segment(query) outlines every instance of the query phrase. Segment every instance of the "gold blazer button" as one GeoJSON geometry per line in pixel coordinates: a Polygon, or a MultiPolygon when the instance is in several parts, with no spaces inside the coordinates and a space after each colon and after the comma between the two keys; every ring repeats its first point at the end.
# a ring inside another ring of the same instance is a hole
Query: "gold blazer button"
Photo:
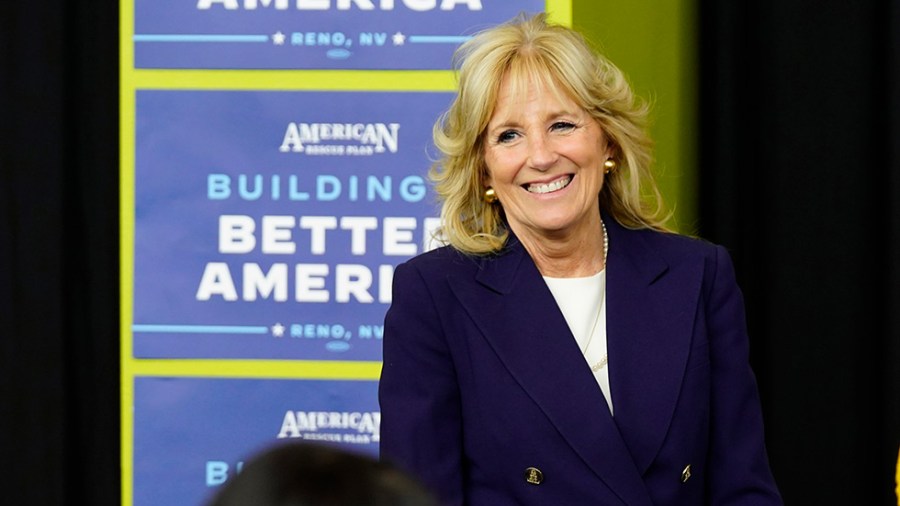
{"type": "Polygon", "coordinates": [[[528,467],[525,471],[525,481],[530,484],[537,485],[541,484],[544,478],[542,472],[538,469],[534,467],[528,467]]]}
{"type": "Polygon", "coordinates": [[[685,483],[690,479],[691,475],[691,466],[689,463],[684,469],[682,472],[681,477],[681,483],[685,483]]]}

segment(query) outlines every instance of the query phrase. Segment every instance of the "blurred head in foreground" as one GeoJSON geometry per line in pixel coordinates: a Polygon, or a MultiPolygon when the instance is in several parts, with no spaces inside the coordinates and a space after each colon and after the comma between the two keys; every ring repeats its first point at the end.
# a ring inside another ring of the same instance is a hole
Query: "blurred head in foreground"
{"type": "Polygon", "coordinates": [[[335,447],[303,443],[294,443],[276,446],[260,453],[249,460],[238,475],[230,480],[207,506],[438,506],[434,500],[424,488],[408,476],[390,465],[365,456],[345,451],[335,447]]]}

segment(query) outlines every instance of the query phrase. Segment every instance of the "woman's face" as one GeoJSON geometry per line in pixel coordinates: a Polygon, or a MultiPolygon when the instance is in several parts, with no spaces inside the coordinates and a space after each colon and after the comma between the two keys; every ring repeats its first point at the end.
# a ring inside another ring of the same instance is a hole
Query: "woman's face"
{"type": "Polygon", "coordinates": [[[599,229],[598,195],[603,184],[603,164],[612,154],[600,126],[588,113],[562,93],[556,93],[540,84],[528,85],[526,96],[515,96],[507,77],[501,83],[495,110],[487,126],[484,153],[488,171],[487,184],[494,188],[511,228],[522,239],[533,239],[569,237],[573,234],[596,234],[599,229]]]}

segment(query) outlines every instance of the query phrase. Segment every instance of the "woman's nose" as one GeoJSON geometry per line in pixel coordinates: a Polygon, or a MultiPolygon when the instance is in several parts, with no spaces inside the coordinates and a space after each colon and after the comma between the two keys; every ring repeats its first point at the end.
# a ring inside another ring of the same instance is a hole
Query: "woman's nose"
{"type": "Polygon", "coordinates": [[[529,165],[536,170],[545,171],[549,169],[555,164],[558,157],[551,144],[545,136],[542,135],[530,136],[529,149],[529,165]]]}

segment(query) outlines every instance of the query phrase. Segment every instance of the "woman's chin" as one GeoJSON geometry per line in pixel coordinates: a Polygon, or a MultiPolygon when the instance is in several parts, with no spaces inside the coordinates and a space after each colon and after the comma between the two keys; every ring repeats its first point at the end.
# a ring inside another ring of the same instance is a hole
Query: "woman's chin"
{"type": "Polygon", "coordinates": [[[544,213],[531,221],[526,228],[532,232],[541,235],[552,236],[564,234],[569,231],[577,230],[580,223],[587,220],[580,220],[576,219],[571,215],[555,215],[544,213]]]}

